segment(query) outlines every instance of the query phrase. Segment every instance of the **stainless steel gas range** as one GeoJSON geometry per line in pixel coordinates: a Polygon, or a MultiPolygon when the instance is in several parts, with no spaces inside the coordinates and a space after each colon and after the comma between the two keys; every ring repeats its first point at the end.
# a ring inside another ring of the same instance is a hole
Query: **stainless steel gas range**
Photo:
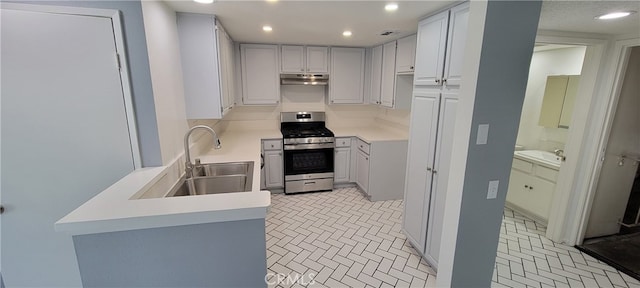
{"type": "Polygon", "coordinates": [[[333,190],[334,168],[334,133],[325,127],[325,112],[281,112],[281,131],[283,135],[285,188],[285,194],[291,194],[307,192],[329,191],[333,190]]]}

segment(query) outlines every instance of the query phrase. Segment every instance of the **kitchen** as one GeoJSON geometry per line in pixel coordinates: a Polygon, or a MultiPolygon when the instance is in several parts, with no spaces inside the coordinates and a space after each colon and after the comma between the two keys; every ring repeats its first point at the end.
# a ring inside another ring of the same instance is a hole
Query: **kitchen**
{"type": "MultiPolygon", "coordinates": [[[[170,185],[177,179],[184,167],[182,167],[184,161],[178,156],[183,150],[182,137],[188,126],[184,123],[179,123],[174,119],[181,119],[180,114],[182,113],[180,105],[184,105],[174,99],[176,93],[180,93],[182,79],[174,79],[164,71],[173,71],[181,66],[176,64],[180,49],[176,47],[177,41],[158,42],[170,29],[161,29],[167,27],[155,22],[152,26],[157,28],[156,34],[150,30],[146,31],[149,53],[149,64],[151,72],[154,99],[156,103],[155,113],[159,123],[165,123],[162,125],[158,124],[158,136],[162,144],[161,159],[162,165],[167,166],[167,177],[161,179],[155,178],[164,185],[170,185]],[[158,36],[155,39],[153,35],[158,36]]],[[[217,151],[212,151],[211,157],[202,157],[203,163],[214,162],[237,161],[251,161],[255,163],[260,163],[259,152],[261,148],[259,142],[243,149],[243,144],[252,143],[256,143],[254,139],[269,139],[277,138],[279,110],[277,109],[247,107],[245,111],[250,111],[252,115],[248,118],[244,117],[242,111],[245,107],[236,107],[232,109],[228,117],[234,117],[235,121],[200,121],[200,124],[205,123],[209,123],[222,136],[222,150],[218,151],[222,153],[227,149],[226,151],[232,153],[242,153],[247,154],[247,151],[256,151],[256,153],[252,152],[244,158],[232,158],[216,157],[215,152],[217,151]],[[247,137],[245,138],[238,138],[238,141],[229,140],[225,142],[225,137],[230,138],[229,135],[233,134],[234,128],[243,128],[250,131],[262,130],[263,134],[257,133],[253,136],[244,135],[243,130],[237,130],[236,134],[240,137],[247,137]],[[276,133],[269,132],[265,127],[271,127],[276,133]],[[236,116],[234,110],[239,111],[236,116]],[[254,121],[247,121],[249,118],[254,121]]],[[[309,96],[316,107],[325,106],[325,111],[329,116],[327,119],[327,126],[334,132],[340,132],[339,126],[335,126],[344,122],[334,117],[335,124],[332,124],[332,116],[341,116],[345,119],[356,119],[362,123],[380,122],[396,128],[404,123],[406,128],[408,113],[383,110],[377,107],[372,108],[354,108],[350,106],[344,107],[335,106],[335,108],[330,105],[324,106],[325,99],[318,99],[318,94],[309,96]],[[404,122],[397,119],[402,119],[406,122],[404,122]]],[[[358,133],[363,129],[356,129],[359,132],[346,132],[351,134],[345,134],[335,133],[339,136],[361,136],[366,139],[368,137],[358,133]]],[[[288,103],[284,103],[286,98],[283,90],[282,107],[288,105],[301,107],[302,104],[292,101],[288,103]]],[[[204,147],[206,152],[210,146],[207,143],[197,143],[196,146],[204,147]]],[[[146,17],[153,10],[149,9],[145,11],[145,21],[153,21],[146,17]]],[[[253,179],[254,183],[253,187],[257,187],[256,180],[261,178],[254,175],[253,179]]],[[[256,208],[254,212],[267,213],[261,208],[256,208]]],[[[202,142],[209,140],[208,135],[203,135],[202,142]]],[[[253,203],[253,205],[264,207],[265,203],[253,203]]],[[[148,176],[147,181],[152,180],[157,176],[148,176]]],[[[150,188],[143,185],[138,190],[147,190],[144,188],[150,188]]],[[[178,35],[177,30],[173,35],[175,41],[178,35]]],[[[303,110],[301,109],[291,109],[287,108],[286,110],[292,111],[303,110]]],[[[198,155],[199,153],[193,151],[193,155],[198,155]]],[[[162,13],[162,10],[155,10],[158,13],[162,13]]],[[[229,198],[233,195],[225,195],[229,198]]],[[[152,166],[147,163],[145,166],[152,166]]],[[[118,217],[125,217],[122,214],[118,217]]],[[[188,221],[198,221],[192,219],[188,221]]],[[[135,225],[143,225],[139,223],[135,225]]],[[[152,225],[148,223],[144,225],[152,225]]]]}

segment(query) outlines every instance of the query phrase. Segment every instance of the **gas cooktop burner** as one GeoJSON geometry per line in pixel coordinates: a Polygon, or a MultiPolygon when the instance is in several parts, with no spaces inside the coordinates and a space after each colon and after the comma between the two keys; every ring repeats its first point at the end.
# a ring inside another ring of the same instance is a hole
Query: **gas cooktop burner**
{"type": "Polygon", "coordinates": [[[334,135],[330,130],[325,127],[283,127],[281,130],[284,138],[295,138],[316,137],[333,137],[334,135]]]}

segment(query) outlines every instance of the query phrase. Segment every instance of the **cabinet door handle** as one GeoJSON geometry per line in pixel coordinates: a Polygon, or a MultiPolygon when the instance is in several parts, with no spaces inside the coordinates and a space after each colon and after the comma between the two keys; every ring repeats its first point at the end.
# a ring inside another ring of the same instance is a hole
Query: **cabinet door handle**
{"type": "Polygon", "coordinates": [[[414,66],[410,66],[410,70],[414,70],[414,66]]]}
{"type": "Polygon", "coordinates": [[[427,167],[426,171],[427,169],[427,172],[432,172],[432,168],[431,167],[427,167]]]}
{"type": "Polygon", "coordinates": [[[433,169],[433,174],[437,174],[437,170],[433,169]]]}
{"type": "Polygon", "coordinates": [[[447,80],[448,79],[444,79],[442,80],[443,84],[446,84],[447,80]]]}
{"type": "Polygon", "coordinates": [[[532,190],[533,188],[533,186],[529,186],[529,189],[532,190]]]}
{"type": "Polygon", "coordinates": [[[524,185],[525,188],[529,188],[529,186],[528,185],[524,185]]]}
{"type": "Polygon", "coordinates": [[[313,181],[311,182],[304,182],[304,185],[310,185],[315,184],[317,183],[313,181]]]}
{"type": "Polygon", "coordinates": [[[439,79],[435,79],[435,83],[438,83],[439,85],[440,81],[439,79]]]}

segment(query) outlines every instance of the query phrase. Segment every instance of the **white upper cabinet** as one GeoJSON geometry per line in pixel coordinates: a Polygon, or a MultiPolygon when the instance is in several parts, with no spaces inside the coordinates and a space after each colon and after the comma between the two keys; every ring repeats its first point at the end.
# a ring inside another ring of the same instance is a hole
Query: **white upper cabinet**
{"type": "Polygon", "coordinates": [[[414,75],[414,85],[424,85],[439,86],[442,78],[447,31],[447,26],[449,11],[445,11],[435,15],[419,22],[418,28],[417,39],[416,65],[414,75]]]}
{"type": "Polygon", "coordinates": [[[443,79],[445,85],[452,85],[459,86],[460,84],[463,66],[463,60],[467,31],[469,12],[469,4],[462,4],[451,9],[448,32],[447,43],[446,61],[443,79]]]}
{"type": "Polygon", "coordinates": [[[234,44],[222,27],[212,15],[188,13],[177,13],[177,26],[179,39],[185,97],[186,116],[190,119],[221,119],[226,112],[233,106],[234,93],[233,50],[228,48],[234,44]]]}
{"type": "Polygon", "coordinates": [[[381,91],[382,71],[383,51],[383,47],[384,46],[380,45],[372,48],[371,65],[371,70],[370,95],[370,104],[381,104],[381,91]]]}
{"type": "Polygon", "coordinates": [[[328,68],[329,58],[328,54],[329,50],[328,47],[306,46],[306,65],[307,73],[329,73],[329,66],[328,68]]]}
{"type": "Polygon", "coordinates": [[[396,70],[396,73],[413,73],[415,64],[415,55],[416,43],[417,35],[415,34],[397,40],[396,70]]]}
{"type": "Polygon", "coordinates": [[[281,45],[281,73],[328,73],[328,47],[306,46],[281,45]]]}
{"type": "Polygon", "coordinates": [[[394,103],[395,85],[395,80],[396,72],[395,74],[396,64],[396,41],[383,44],[382,69],[381,94],[381,105],[387,107],[393,107],[394,103]]]}
{"type": "Polygon", "coordinates": [[[334,48],[331,48],[331,56],[329,86],[329,104],[364,104],[364,82],[365,52],[364,48],[334,48]]]}
{"type": "Polygon", "coordinates": [[[243,91],[242,95],[243,103],[247,105],[277,105],[280,101],[279,67],[280,63],[278,55],[278,45],[241,44],[241,55],[242,85],[243,91]]]}
{"type": "Polygon", "coordinates": [[[469,3],[467,2],[423,20],[419,24],[417,38],[416,67],[414,79],[414,84],[418,86],[438,86],[443,85],[456,86],[460,85],[464,50],[467,32],[467,28],[469,12],[469,3]]]}
{"type": "Polygon", "coordinates": [[[281,45],[281,73],[300,73],[305,72],[305,65],[304,46],[299,46],[281,45]]]}

